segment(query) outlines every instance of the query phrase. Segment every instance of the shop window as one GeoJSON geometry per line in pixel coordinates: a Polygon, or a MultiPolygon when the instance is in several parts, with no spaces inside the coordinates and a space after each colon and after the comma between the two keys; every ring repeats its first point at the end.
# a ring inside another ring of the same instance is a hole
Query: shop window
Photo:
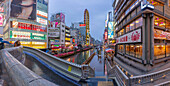
{"type": "Polygon", "coordinates": [[[118,45],[118,51],[122,53],[124,53],[124,45],[118,45]]]}
{"type": "Polygon", "coordinates": [[[166,20],[166,28],[170,29],[170,21],[166,20]]]}
{"type": "Polygon", "coordinates": [[[130,31],[130,25],[127,25],[126,28],[126,33],[130,31]]]}
{"type": "Polygon", "coordinates": [[[166,56],[169,57],[170,55],[170,45],[166,45],[166,56]]]}
{"type": "Polygon", "coordinates": [[[161,18],[162,17],[155,16],[155,21],[154,25],[157,26],[165,28],[165,19],[161,18]]]}
{"type": "Polygon", "coordinates": [[[126,45],[126,54],[130,55],[128,54],[130,54],[130,50],[128,49],[130,49],[130,45],[126,45]]]}
{"type": "Polygon", "coordinates": [[[130,25],[130,30],[136,29],[135,28],[135,22],[132,22],[130,25]]]}
{"type": "Polygon", "coordinates": [[[165,45],[155,45],[154,48],[154,55],[156,59],[164,58],[165,56],[165,45]]]}
{"type": "Polygon", "coordinates": [[[135,47],[134,45],[130,45],[130,54],[131,56],[135,56],[134,46],[135,47]]]}
{"type": "Polygon", "coordinates": [[[136,56],[134,57],[138,58],[142,58],[142,45],[136,45],[135,48],[136,56]]]}
{"type": "Polygon", "coordinates": [[[143,20],[141,16],[140,18],[135,21],[136,27],[137,28],[143,25],[143,20]]]}
{"type": "Polygon", "coordinates": [[[154,6],[163,6],[163,4],[155,0],[148,0],[150,3],[151,4],[154,6]]]}

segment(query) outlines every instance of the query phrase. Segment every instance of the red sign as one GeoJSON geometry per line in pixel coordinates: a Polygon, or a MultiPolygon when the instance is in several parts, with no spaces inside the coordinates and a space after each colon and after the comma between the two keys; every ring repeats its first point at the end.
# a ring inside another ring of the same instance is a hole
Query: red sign
{"type": "Polygon", "coordinates": [[[105,33],[105,40],[107,40],[107,30],[105,33]]]}
{"type": "Polygon", "coordinates": [[[85,24],[79,24],[80,27],[85,27],[87,25],[85,24]]]}
{"type": "Polygon", "coordinates": [[[17,28],[22,29],[33,30],[37,31],[46,32],[46,27],[44,27],[36,25],[26,23],[18,22],[12,22],[12,28],[17,28]]]}
{"type": "Polygon", "coordinates": [[[141,29],[139,29],[134,31],[130,33],[129,33],[117,38],[116,41],[116,43],[128,43],[141,42],[141,29]]]}

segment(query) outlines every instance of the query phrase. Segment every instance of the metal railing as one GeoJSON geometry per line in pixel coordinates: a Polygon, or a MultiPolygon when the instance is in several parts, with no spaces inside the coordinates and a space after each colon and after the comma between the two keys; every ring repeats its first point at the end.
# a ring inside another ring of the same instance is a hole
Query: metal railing
{"type": "Polygon", "coordinates": [[[8,74],[11,79],[11,80],[15,86],[56,86],[55,84],[44,79],[30,70],[22,64],[15,58],[22,59],[23,58],[20,58],[21,55],[22,57],[23,52],[22,51],[23,47],[21,46],[19,47],[9,48],[1,50],[0,52],[1,58],[3,62],[4,67],[5,65],[5,69],[6,69],[8,74]],[[18,54],[22,54],[20,55],[18,54]],[[20,57],[19,58],[18,57],[18,56],[20,57]],[[16,56],[13,56],[14,55],[16,56]]]}
{"type": "MultiPolygon", "coordinates": [[[[149,84],[162,79],[166,79],[166,77],[170,76],[170,68],[165,69],[160,71],[147,74],[143,75],[135,76],[131,77],[127,77],[123,71],[121,71],[121,69],[116,65],[113,67],[111,67],[111,66],[107,59],[106,60],[106,64],[109,78],[110,77],[116,77],[117,80],[120,85],[129,86],[140,85],[144,85],[149,84]]],[[[169,83],[170,82],[166,83],[169,84],[169,83]]]]}
{"type": "Polygon", "coordinates": [[[94,72],[91,72],[89,71],[94,71],[90,66],[86,65],[80,65],[66,61],[50,54],[44,52],[38,49],[33,48],[29,47],[24,47],[24,51],[25,51],[36,56],[36,57],[42,61],[47,65],[51,67],[55,70],[64,75],[68,78],[69,78],[75,81],[80,81],[81,79],[85,79],[89,77],[91,75],[95,76],[94,75],[94,72]],[[82,69],[86,69],[88,66],[88,70],[89,72],[83,72],[85,71],[82,69]]]}

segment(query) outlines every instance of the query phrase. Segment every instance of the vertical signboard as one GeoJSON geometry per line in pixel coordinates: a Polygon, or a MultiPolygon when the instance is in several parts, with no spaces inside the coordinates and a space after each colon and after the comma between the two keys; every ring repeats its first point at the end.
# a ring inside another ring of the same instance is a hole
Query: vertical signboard
{"type": "Polygon", "coordinates": [[[113,26],[113,22],[109,22],[108,25],[108,39],[112,39],[114,34],[113,26]]]}

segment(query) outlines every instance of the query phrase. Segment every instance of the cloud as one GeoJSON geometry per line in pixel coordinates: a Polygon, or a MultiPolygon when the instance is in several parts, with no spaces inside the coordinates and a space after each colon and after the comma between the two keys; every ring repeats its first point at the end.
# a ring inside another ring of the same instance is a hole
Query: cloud
{"type": "Polygon", "coordinates": [[[66,25],[69,26],[70,26],[72,22],[80,22],[84,20],[84,10],[87,9],[88,9],[90,16],[90,30],[91,28],[90,32],[91,32],[90,34],[96,39],[102,40],[100,39],[102,39],[105,27],[104,27],[105,25],[105,21],[107,14],[111,9],[112,11],[112,0],[50,0],[49,3],[49,11],[50,15],[54,13],[61,12],[63,12],[66,16],[66,25]]]}

